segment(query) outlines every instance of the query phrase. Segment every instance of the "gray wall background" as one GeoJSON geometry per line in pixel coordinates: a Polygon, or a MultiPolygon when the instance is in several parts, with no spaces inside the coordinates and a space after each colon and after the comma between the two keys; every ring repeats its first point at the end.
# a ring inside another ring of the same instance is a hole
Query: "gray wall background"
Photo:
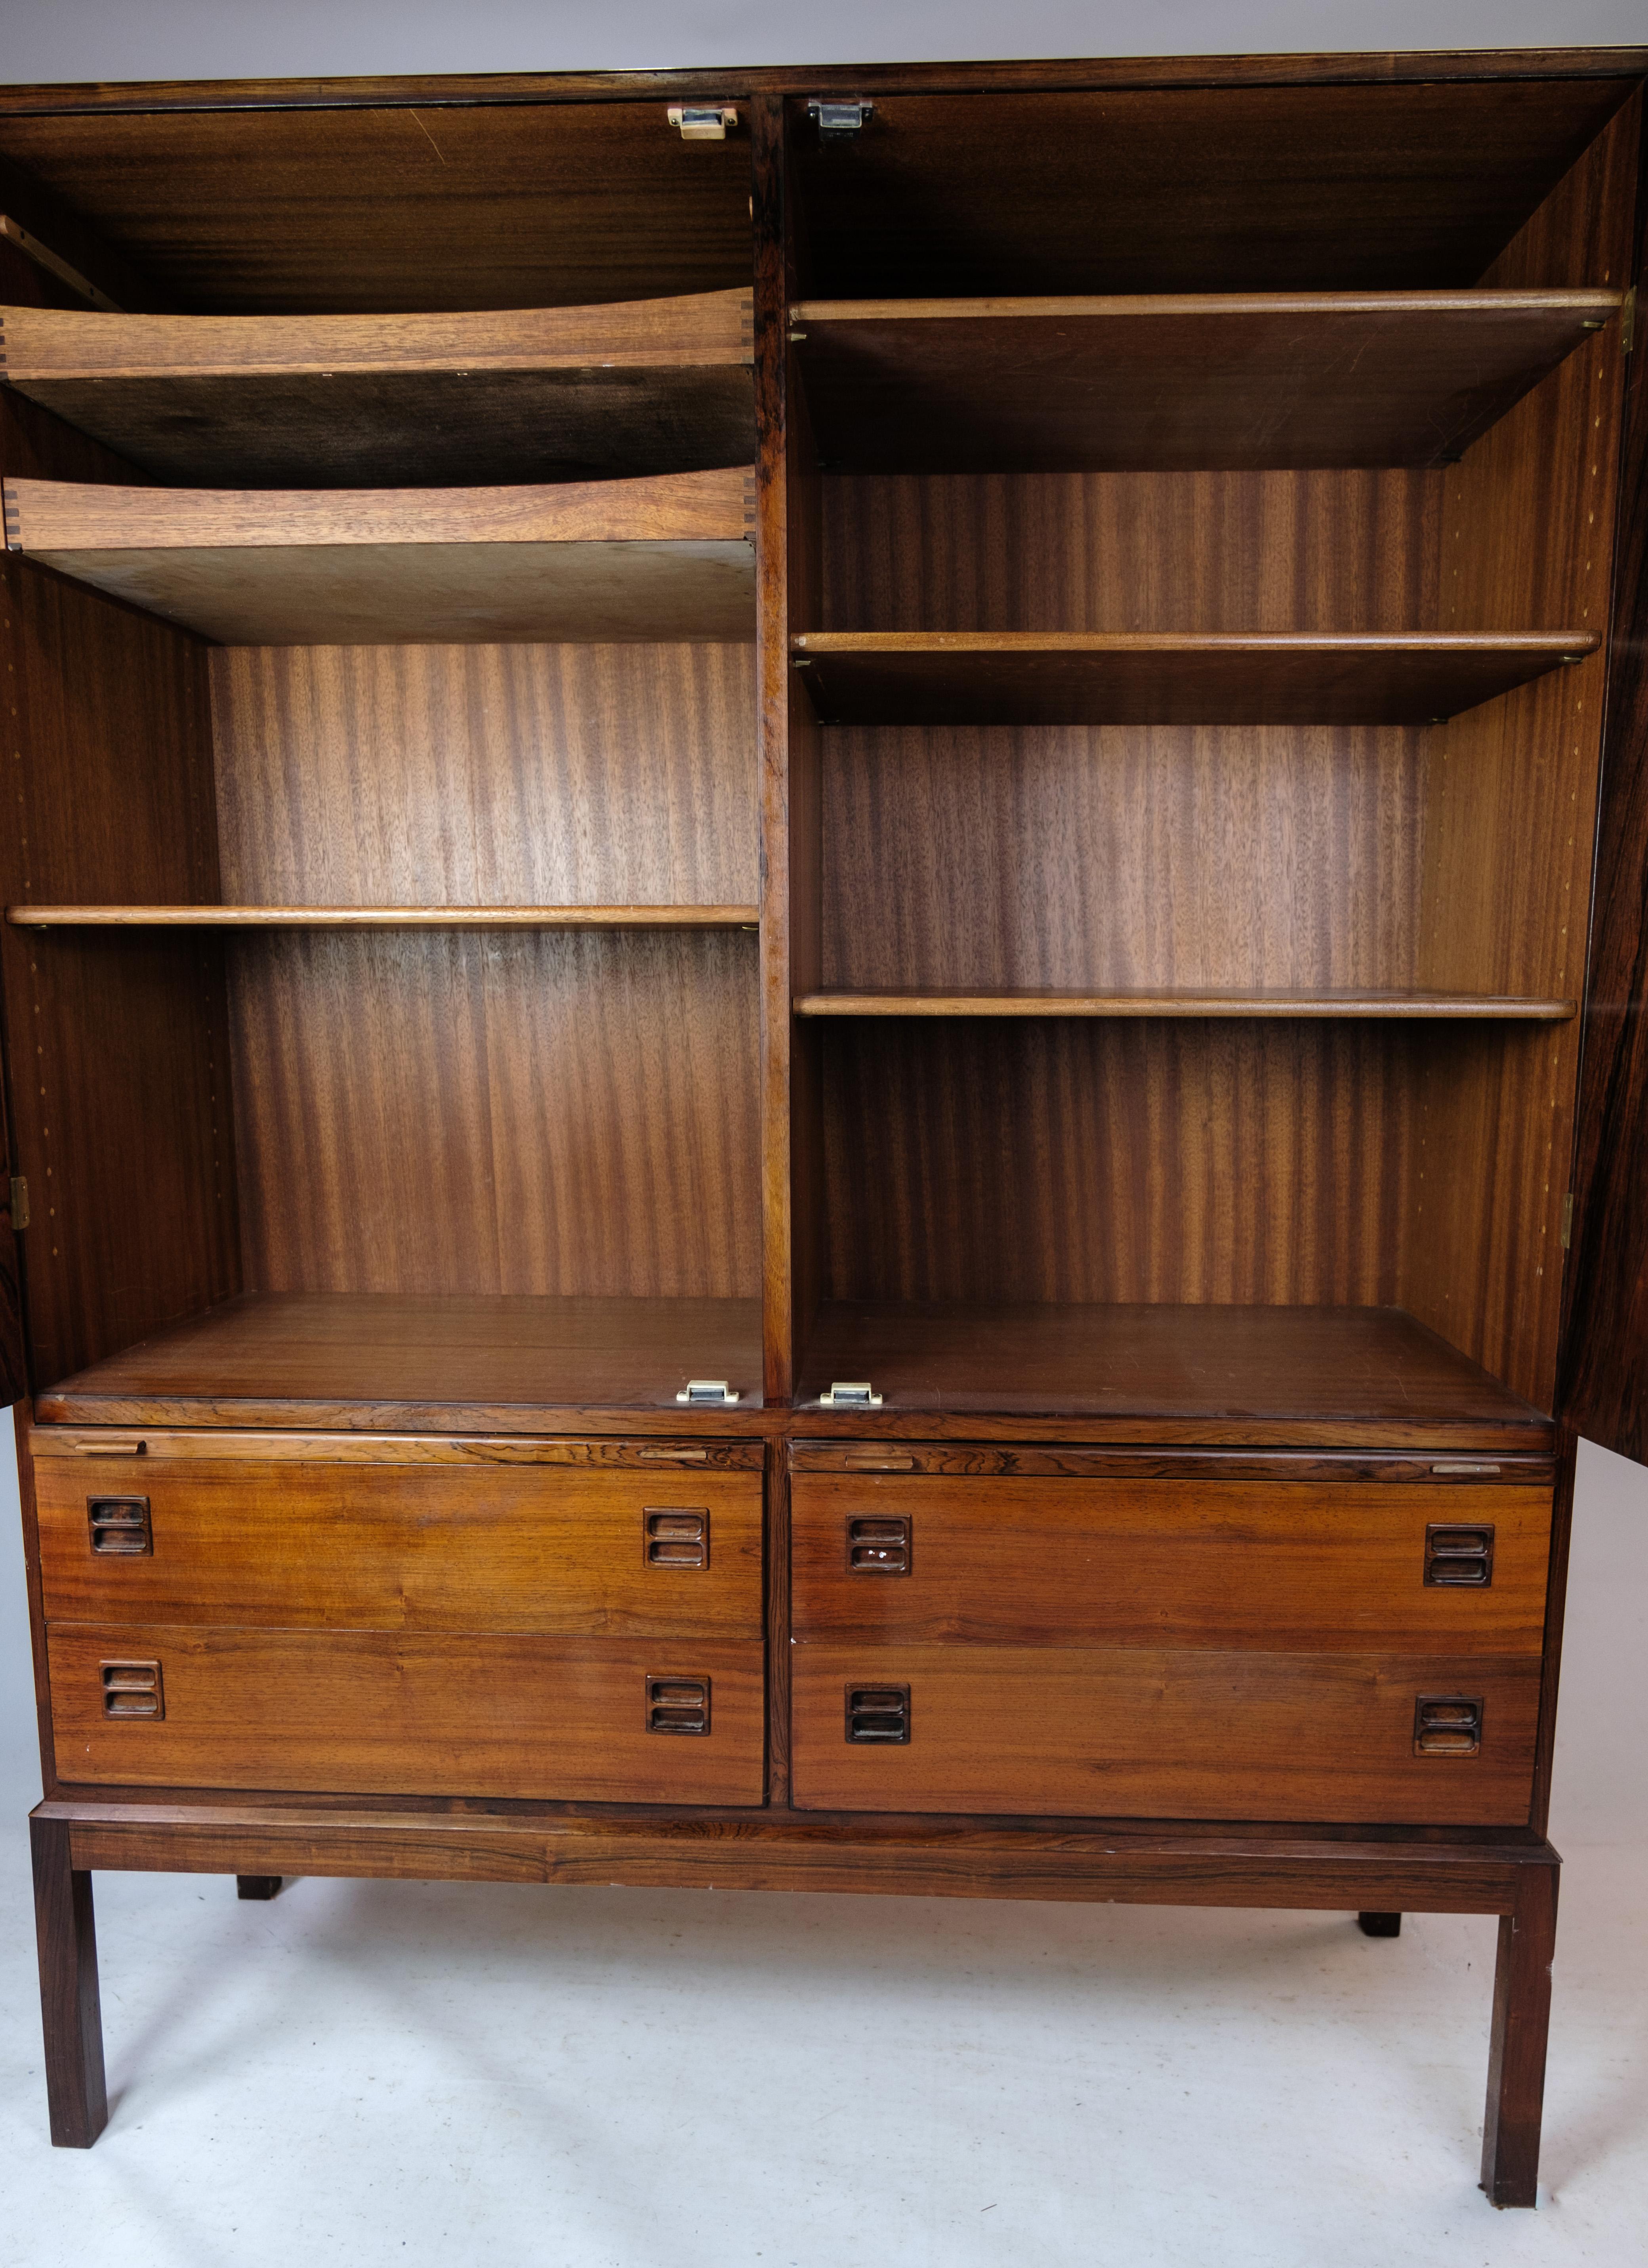
{"type": "MultiPolygon", "coordinates": [[[[455,8],[450,0],[290,0],[276,10],[261,0],[7,0],[0,23],[0,71],[8,83],[613,69],[1130,55],[1470,48],[1648,42],[1648,0],[492,0],[455,8]]],[[[1633,1670],[1648,1652],[1648,1471],[1585,1444],[1579,1465],[1553,1835],[1582,1843],[1636,1839],[1648,1826],[1648,1683],[1633,1670]]],[[[16,1473],[5,1420],[0,1415],[0,1774],[24,1804],[38,1798],[39,1782],[16,1473]]]]}

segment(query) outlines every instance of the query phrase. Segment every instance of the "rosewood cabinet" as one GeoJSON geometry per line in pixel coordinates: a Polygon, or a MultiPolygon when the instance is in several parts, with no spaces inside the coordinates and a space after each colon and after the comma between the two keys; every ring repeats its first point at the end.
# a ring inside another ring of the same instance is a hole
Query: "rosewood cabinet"
{"type": "Polygon", "coordinates": [[[1545,1836],[1575,1439],[1648,1459],[1648,395],[1634,346],[1647,51],[0,92],[0,468],[4,485],[0,861],[0,1373],[18,1423],[47,1797],[33,1816],[53,2139],[85,2146],[106,2118],[90,1877],[100,1867],[233,1874],[248,1896],[307,1873],[1321,1907],[1389,1936],[1404,1910],[1501,1918],[1482,2183],[1496,2204],[1534,2203],[1558,1862],[1545,1836]]]}

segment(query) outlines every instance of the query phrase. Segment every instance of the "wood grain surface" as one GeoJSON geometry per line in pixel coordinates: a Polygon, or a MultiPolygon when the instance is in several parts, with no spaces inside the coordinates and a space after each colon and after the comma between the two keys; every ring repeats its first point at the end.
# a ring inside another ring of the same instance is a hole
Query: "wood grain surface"
{"type": "Polygon", "coordinates": [[[822,1020],[829,1291],[838,1300],[1398,1305],[1402,1224],[1412,1166],[1416,1058],[1434,1048],[1455,1063],[1527,1043],[1524,1027],[1464,1022],[1436,1026],[1366,1020],[989,1018],[822,1020]]]}
{"type": "Polygon", "coordinates": [[[640,1819],[430,1805],[389,1809],[224,1798],[212,1802],[151,1797],[115,1802],[84,1796],[46,1800],[33,1818],[64,1829],[79,1867],[235,1874],[241,1861],[288,1874],[916,1894],[1357,1911],[1379,1903],[1389,1911],[1497,1913],[1515,1909],[1523,1877],[1556,1861],[1549,1845],[1535,1838],[1495,1841],[1475,1832],[1364,1835],[1278,1829],[1214,1830],[1191,1822],[1037,1826],[990,1821],[705,1817],[640,1819]]]}
{"type": "Polygon", "coordinates": [[[1538,1652],[1542,1634],[1551,1518],[1551,1489],[1435,1481],[1424,1484],[1030,1477],[951,1478],[899,1473],[802,1473],[791,1477],[793,1628],[798,1645],[843,1642],[1118,1646],[1151,1645],[1310,1653],[1370,1650],[1486,1655],[1538,1652]],[[1492,1582],[1482,1588],[1445,1587],[1425,1582],[1426,1534],[1431,1524],[1493,1528],[1492,1582]],[[850,1523],[903,1523],[909,1572],[887,1575],[850,1565],[850,1523]]]}
{"type": "Polygon", "coordinates": [[[955,728],[832,731],[826,738],[822,984],[804,990],[992,991],[1038,985],[1098,992],[1415,989],[1420,851],[1420,736],[1412,731],[1339,728],[955,728]]]}
{"type": "Polygon", "coordinates": [[[761,1476],[666,1463],[628,1469],[585,1466],[333,1463],[312,1448],[312,1461],[167,1460],[156,1445],[143,1455],[45,1459],[37,1468],[36,1492],[46,1612],[55,1622],[246,1625],[637,1638],[761,1638],[761,1476]],[[138,1496],[148,1505],[153,1549],[146,1555],[100,1555],[90,1547],[88,1503],[107,1497],[138,1496]],[[701,1518],[708,1538],[705,1565],[693,1568],[650,1562],[648,1519],[676,1508],[701,1518]]]}
{"type": "Polygon", "coordinates": [[[36,1398],[37,1414],[48,1423],[127,1425],[171,1422],[186,1425],[235,1423],[234,1404],[267,1410],[266,1422],[289,1423],[294,1403],[310,1407],[309,1428],[379,1432],[398,1422],[445,1432],[434,1410],[515,1409],[519,1431],[543,1432],[543,1416],[558,1406],[628,1407],[682,1418],[673,1398],[690,1377],[725,1377],[747,1406],[759,1402],[760,1318],[753,1300],[376,1296],[246,1294],[162,1335],[135,1341],[115,1356],[36,1398]]]}
{"type": "MultiPolygon", "coordinates": [[[[614,85],[596,103],[475,101],[469,97],[361,107],[353,92],[339,108],[167,106],[143,115],[8,116],[0,144],[4,154],[146,272],[162,299],[184,312],[353,314],[541,308],[747,287],[751,263],[748,141],[685,144],[666,121],[667,93],[641,100],[614,85]]],[[[123,307],[157,304],[128,296],[123,307]]]]}
{"type": "Polygon", "coordinates": [[[58,1773],[63,1778],[150,1785],[563,1798],[591,1800],[760,1803],[764,1756],[761,1644],[693,1636],[645,1640],[75,1624],[49,1631],[58,1773]],[[106,1718],[99,1664],[106,1658],[158,1658],[164,1669],[165,1719],[106,1718]],[[708,1735],[669,1737],[647,1732],[646,1681],[654,1676],[710,1678],[712,1726],[708,1735]]]}
{"type": "MultiPolygon", "coordinates": [[[[239,1289],[224,975],[218,948],[195,939],[32,938],[0,928],[13,1149],[10,1170],[28,1181],[31,1214],[25,1277],[31,1378],[39,1385],[239,1289]]],[[[8,556],[0,569],[0,903],[141,895],[166,902],[218,895],[205,655],[195,641],[8,556]]],[[[118,463],[26,402],[0,401],[0,451],[8,476],[118,478],[118,463]]]]}
{"type": "Polygon", "coordinates": [[[1446,475],[1409,470],[835,475],[823,482],[824,602],[820,630],[1244,634],[1412,632],[1433,622],[1439,571],[1438,534],[1446,475]]]}
{"type": "Polygon", "coordinates": [[[900,472],[1438,465],[1452,462],[1567,353],[1619,312],[1614,292],[1189,294],[1155,297],[802,301],[791,309],[820,457],[833,470],[900,472]]]}
{"type": "MultiPolygon", "coordinates": [[[[1648,1462],[1648,1221],[1644,1207],[1643,1160],[1648,1154],[1648,355],[1633,354],[1624,420],[1619,521],[1583,1064],[1577,1129],[1573,1249],[1561,1362],[1560,1397],[1564,1415],[1577,1432],[1638,1462],[1648,1462]]],[[[1648,263],[1637,274],[1638,306],[1648,305],[1648,263]]]]}
{"type": "Polygon", "coordinates": [[[0,308],[0,379],[164,482],[227,487],[525,482],[665,473],[750,463],[754,454],[750,293],[731,291],[585,307],[466,313],[234,317],[106,314],[24,308],[0,308]]]}
{"type": "Polygon", "coordinates": [[[1131,66],[1121,85],[969,92],[966,78],[940,92],[902,92],[893,73],[844,90],[877,97],[875,117],[847,150],[823,144],[796,119],[798,164],[813,264],[809,298],[1257,291],[1454,290],[1471,286],[1617,107],[1630,85],[1557,77],[1535,87],[1438,77],[1430,85],[1152,86],[1159,70],[1131,66]]]}
{"type": "Polygon", "coordinates": [[[480,907],[357,907],[273,905],[213,906],[37,906],[6,909],[6,918],[12,925],[25,928],[302,929],[587,929],[591,930],[754,928],[760,910],[756,905],[624,905],[480,907]]]}
{"type": "MultiPolygon", "coordinates": [[[[1607,674],[1601,654],[1430,735],[1424,788],[1419,981],[1566,992],[1582,991],[1607,674]]],[[[1434,1057],[1421,1095],[1402,1300],[1541,1408],[1555,1406],[1564,1205],[1571,1178],[1581,1032],[1577,1021],[1509,1044],[1503,1057],[1434,1057]]],[[[1446,480],[1440,620],[1448,630],[1566,622],[1606,630],[1625,363],[1617,330],[1601,333],[1537,388],[1446,480]]],[[[1620,284],[1629,279],[1642,105],[1635,97],[1483,280],[1493,285],[1620,284]]]]}
{"type": "Polygon", "coordinates": [[[748,904],[759,892],[752,648],[747,645],[233,647],[211,657],[222,893],[231,902],[497,908],[538,904],[748,904]]]}
{"type": "Polygon", "coordinates": [[[753,637],[754,584],[748,472],[736,468],[641,479],[516,488],[310,491],[129,489],[26,481],[5,483],[7,545],[65,575],[223,644],[260,644],[637,640],[740,641],[753,637]]]}
{"type": "MultiPolygon", "coordinates": [[[[1262,1481],[1276,1488],[1295,1482],[1439,1485],[1472,1489],[1489,1480],[1551,1489],[1557,1482],[1558,1462],[1550,1451],[1495,1452],[1491,1458],[1355,1449],[1098,1447],[1074,1441],[1052,1446],[1010,1440],[927,1440],[904,1433],[887,1439],[840,1440],[791,1438],[784,1444],[783,1458],[792,1474],[917,1474],[963,1479],[1050,1477],[1089,1480],[1262,1481]]],[[[35,1453],[82,1457],[102,1436],[54,1428],[35,1430],[48,1447],[35,1453]]],[[[817,1413],[807,1412],[795,1421],[813,1434],[817,1413]]],[[[212,1435],[199,1436],[196,1454],[212,1454],[212,1435]]],[[[197,1439],[190,1435],[162,1436],[171,1445],[197,1439]]]]}
{"type": "Polygon", "coordinates": [[[824,723],[868,725],[1415,725],[1450,718],[1596,652],[1601,640],[1593,630],[1442,635],[1438,633],[1131,633],[814,632],[792,638],[792,653],[824,723]]]}
{"type": "Polygon", "coordinates": [[[845,991],[804,994],[795,1001],[795,1012],[802,1017],[1044,1018],[1313,1019],[1563,1020],[1577,1014],[1578,1001],[1457,993],[1345,990],[1317,993],[1250,991],[1086,992],[1034,987],[1000,992],[936,992],[907,988],[872,993],[845,991]]]}
{"type": "Polygon", "coordinates": [[[798,1808],[1133,1815],[1522,1825],[1528,1813],[1538,1699],[1540,1659],[1426,1654],[967,1646],[887,1642],[798,1646],[793,1665],[793,1792],[798,1808]],[[1475,1696],[1483,1702],[1482,1752],[1463,1757],[1415,1755],[1415,1700],[1422,1694],[1475,1696]],[[843,1731],[847,1687],[909,1686],[911,1734],[907,1745],[850,1743],[843,1731]]]}
{"type": "Polygon", "coordinates": [[[256,1468],[286,1462],[379,1466],[455,1466],[480,1469],[533,1466],[658,1473],[672,1469],[761,1473],[766,1454],[760,1440],[622,1438],[472,1434],[305,1433],[300,1431],[239,1430],[167,1431],[145,1428],[141,1435],[99,1425],[85,1428],[54,1424],[33,1425],[26,1430],[26,1446],[36,1462],[66,1461],[77,1468],[106,1459],[154,1458],[176,1462],[248,1463],[256,1468]]]}
{"type": "Polygon", "coordinates": [[[1328,1420],[1475,1424],[1487,1444],[1549,1450],[1549,1425],[1454,1349],[1398,1309],[1221,1305],[838,1301],[824,1306],[798,1386],[797,1402],[814,1401],[833,1381],[869,1379],[886,1397],[886,1408],[952,1412],[1056,1410],[1209,1421],[1238,1417],[1328,1420]]]}
{"type": "Polygon", "coordinates": [[[269,931],[232,941],[231,998],[245,1260],[248,1285],[275,1292],[743,1298],[758,1290],[760,1261],[754,938],[739,933],[530,931],[485,933],[269,931]]]}

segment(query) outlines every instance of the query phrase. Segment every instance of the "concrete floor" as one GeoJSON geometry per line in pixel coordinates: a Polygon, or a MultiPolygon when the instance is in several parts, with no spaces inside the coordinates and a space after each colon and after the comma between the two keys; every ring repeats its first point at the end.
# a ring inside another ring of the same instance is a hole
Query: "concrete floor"
{"type": "Polygon", "coordinates": [[[1470,2268],[1585,2262],[1629,2268],[1648,2257],[1648,1844],[1644,1824],[1648,1550],[1634,1476],[1593,1458],[1578,1527],[1555,1834],[1566,1856],[1540,2213],[1496,2214],[1476,2189],[1495,1925],[1485,1919],[1411,1917],[1395,1943],[1365,1940],[1348,1917],[884,1899],[302,1881],[269,1905],[239,1904],[227,1879],[100,1875],[96,1879],[113,2121],[92,2153],[48,2147],[21,1813],[32,1797],[26,1727],[12,1712],[14,1802],[0,1788],[0,2263],[40,2268],[470,2262],[502,2268],[973,2268],[973,2263],[1163,2268],[1470,2268]]]}

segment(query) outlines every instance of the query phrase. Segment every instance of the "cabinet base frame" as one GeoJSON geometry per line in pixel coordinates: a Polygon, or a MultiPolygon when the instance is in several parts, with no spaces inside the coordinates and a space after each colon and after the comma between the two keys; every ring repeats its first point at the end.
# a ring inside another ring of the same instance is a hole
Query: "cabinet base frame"
{"type": "Polygon", "coordinates": [[[1348,1839],[1272,1832],[1188,1833],[1173,1827],[1056,1828],[761,1819],[600,1818],[526,1813],[307,1810],[262,1805],[85,1802],[47,1800],[31,1815],[51,2132],[59,2146],[89,2147],[107,2121],[91,1875],[93,1870],[513,1881],[655,1888],[835,1891],[1347,1911],[1485,1913],[1500,1917],[1481,2184],[1496,2206],[1534,2205],[1560,1859],[1547,1840],[1348,1839]]]}

